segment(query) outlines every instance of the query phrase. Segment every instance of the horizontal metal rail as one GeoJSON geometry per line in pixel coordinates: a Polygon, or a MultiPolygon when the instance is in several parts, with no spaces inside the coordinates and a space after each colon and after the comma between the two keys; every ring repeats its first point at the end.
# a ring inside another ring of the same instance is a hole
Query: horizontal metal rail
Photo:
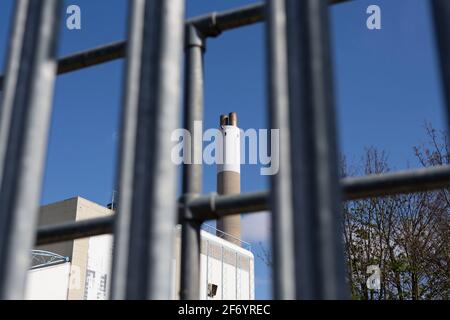
{"type": "Polygon", "coordinates": [[[195,198],[187,203],[195,219],[201,222],[219,219],[229,215],[244,213],[253,213],[263,211],[269,209],[269,192],[257,192],[253,193],[245,193],[233,195],[220,195],[213,193],[195,198]]]}
{"type": "MultiPolygon", "coordinates": [[[[90,49],[69,55],[58,59],[58,65],[57,74],[60,75],[109,62],[119,59],[124,58],[126,54],[126,41],[120,41],[90,49]]],[[[0,76],[0,90],[3,90],[3,76],[0,76]]]]}
{"type": "MultiPolygon", "coordinates": [[[[376,197],[427,191],[450,187],[450,166],[438,166],[427,168],[375,175],[345,178],[341,180],[344,200],[348,201],[372,197],[376,197]]],[[[229,215],[241,213],[255,213],[269,209],[269,192],[256,192],[237,195],[220,196],[216,194],[204,195],[191,200],[188,205],[194,214],[196,219],[202,222],[215,219],[229,215]]],[[[42,227],[38,228],[37,245],[47,244],[77,239],[111,233],[113,229],[114,216],[93,219],[42,227]]]]}
{"type": "Polygon", "coordinates": [[[197,17],[191,18],[186,21],[186,25],[193,25],[197,30],[201,32],[204,37],[215,37],[221,34],[222,32],[253,24],[264,21],[265,12],[265,4],[261,3],[258,3],[222,12],[213,12],[197,17]]]}
{"type": "Polygon", "coordinates": [[[95,236],[112,233],[113,228],[114,216],[105,217],[85,220],[54,225],[45,226],[38,228],[36,245],[44,245],[54,243],[95,236]]]}
{"type": "Polygon", "coordinates": [[[412,170],[357,177],[349,177],[341,180],[341,186],[343,190],[343,195],[345,201],[354,200],[372,197],[377,197],[401,194],[413,193],[433,190],[450,187],[450,166],[437,166],[433,167],[412,170]]]}
{"type": "MultiPolygon", "coordinates": [[[[215,37],[221,34],[222,32],[261,22],[265,19],[265,13],[266,9],[264,3],[258,3],[218,13],[217,12],[209,13],[205,15],[186,20],[186,24],[192,24],[206,37],[215,37]]],[[[330,4],[333,5],[351,1],[353,0],[329,0],[330,4]]]]}
{"type": "MultiPolygon", "coordinates": [[[[261,22],[264,20],[265,5],[261,2],[256,4],[222,12],[215,12],[186,20],[185,25],[193,25],[206,37],[215,37],[223,32],[245,26],[261,22]]],[[[120,59],[125,57],[126,53],[126,41],[120,41],[86,50],[63,57],[58,60],[58,74],[60,75],[120,59]]],[[[330,4],[337,4],[350,1],[352,0],[330,0],[330,4]]],[[[3,75],[0,75],[0,90],[3,90],[3,75]]]]}
{"type": "Polygon", "coordinates": [[[63,74],[104,63],[119,59],[124,58],[126,54],[126,41],[119,41],[113,43],[101,46],[77,53],[72,54],[63,58],[59,59],[58,64],[58,74],[63,74]]]}

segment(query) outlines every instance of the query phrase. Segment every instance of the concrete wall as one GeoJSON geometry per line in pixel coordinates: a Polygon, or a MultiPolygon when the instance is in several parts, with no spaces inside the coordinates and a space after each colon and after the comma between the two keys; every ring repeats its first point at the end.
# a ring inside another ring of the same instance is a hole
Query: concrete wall
{"type": "MultiPolygon", "coordinates": [[[[45,268],[35,275],[30,270],[30,279],[43,276],[39,281],[47,282],[51,288],[55,282],[67,283],[67,300],[103,300],[109,298],[109,288],[111,280],[111,271],[113,238],[110,234],[72,241],[61,244],[39,247],[39,249],[53,252],[70,258],[69,273],[67,281],[58,276],[54,278],[46,275],[56,271],[45,268]]],[[[202,230],[200,284],[200,298],[217,300],[254,299],[254,280],[253,253],[203,230],[202,230]],[[217,294],[213,297],[208,297],[208,285],[217,285],[217,294]]],[[[94,218],[112,214],[111,210],[82,198],[77,197],[47,206],[42,207],[40,221],[40,225],[57,223],[94,218]]],[[[180,286],[179,282],[181,245],[181,228],[176,228],[175,248],[172,263],[172,277],[167,280],[172,282],[172,299],[178,299],[180,286]]],[[[39,296],[39,289],[33,290],[33,297],[39,296]]],[[[35,288],[44,288],[40,286],[31,285],[35,288]]],[[[45,289],[42,296],[47,296],[45,289]]]]}
{"type": "MultiPolygon", "coordinates": [[[[77,211],[78,197],[43,206],[41,207],[39,217],[39,226],[50,225],[62,223],[76,220],[77,211]]],[[[73,241],[64,242],[42,246],[40,246],[36,249],[44,250],[60,254],[61,255],[67,257],[72,261],[73,245],[73,241]]]]}
{"type": "Polygon", "coordinates": [[[32,270],[29,271],[28,276],[25,294],[25,300],[67,300],[68,289],[69,285],[70,263],[63,263],[53,266],[32,270]]]}
{"type": "Polygon", "coordinates": [[[200,295],[201,300],[254,300],[254,258],[253,254],[237,245],[215,236],[203,230],[202,235],[201,266],[200,295]],[[213,297],[208,296],[208,286],[217,285],[217,294],[213,297]]]}
{"type": "MultiPolygon", "coordinates": [[[[68,300],[80,300],[85,299],[87,282],[88,278],[87,276],[90,246],[94,246],[90,255],[92,259],[96,255],[108,255],[110,258],[110,252],[104,252],[99,251],[95,244],[98,237],[100,243],[105,241],[105,237],[108,239],[110,248],[112,236],[108,235],[105,236],[95,237],[88,239],[82,239],[51,245],[39,246],[38,249],[45,250],[69,257],[71,264],[69,283],[68,296],[68,300]]],[[[73,221],[77,221],[107,216],[113,214],[112,210],[80,197],[73,198],[41,207],[39,225],[50,225],[73,221]]],[[[92,277],[92,267],[90,273],[92,277]]]]}
{"type": "MultiPolygon", "coordinates": [[[[227,241],[203,230],[201,236],[200,277],[200,300],[254,300],[254,255],[249,251],[244,249],[237,245],[227,241]],[[217,288],[216,295],[212,297],[208,296],[208,286],[216,284],[217,288]]],[[[173,262],[173,268],[178,276],[180,270],[180,249],[179,242],[181,231],[178,227],[177,235],[175,256],[173,262]]],[[[180,285],[178,281],[174,281],[173,286],[173,299],[179,299],[179,295],[180,285]]]]}
{"type": "Polygon", "coordinates": [[[84,295],[84,299],[89,300],[104,300],[108,299],[110,290],[112,258],[112,235],[106,235],[102,236],[89,238],[89,245],[87,261],[86,276],[86,283],[84,295]]]}

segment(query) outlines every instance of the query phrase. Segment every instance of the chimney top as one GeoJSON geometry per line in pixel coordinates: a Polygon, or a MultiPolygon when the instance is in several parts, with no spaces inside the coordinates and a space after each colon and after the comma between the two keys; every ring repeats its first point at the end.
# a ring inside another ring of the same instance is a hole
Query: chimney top
{"type": "Polygon", "coordinates": [[[228,125],[228,116],[226,115],[221,115],[220,118],[220,125],[223,126],[224,126],[228,125]]]}
{"type": "Polygon", "coordinates": [[[238,121],[237,117],[237,113],[235,112],[233,112],[229,114],[228,119],[228,125],[233,126],[237,126],[238,121]]]}

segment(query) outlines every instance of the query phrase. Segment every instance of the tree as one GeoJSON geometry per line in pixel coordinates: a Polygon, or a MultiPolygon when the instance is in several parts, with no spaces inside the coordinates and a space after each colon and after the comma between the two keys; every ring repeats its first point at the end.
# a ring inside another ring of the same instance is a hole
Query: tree
{"type": "MultiPolygon", "coordinates": [[[[343,207],[344,242],[347,261],[349,283],[353,299],[450,299],[450,261],[449,257],[450,247],[449,237],[450,233],[450,199],[449,188],[434,191],[385,197],[364,199],[345,203],[343,207]],[[377,292],[369,291],[365,284],[367,266],[372,264],[379,265],[381,272],[381,289],[377,292]]],[[[426,167],[449,164],[450,154],[448,139],[444,132],[438,132],[429,124],[425,124],[425,130],[429,141],[425,144],[414,147],[414,153],[421,166],[426,167]]],[[[390,172],[386,153],[373,148],[367,148],[360,164],[355,171],[364,175],[390,172]]],[[[343,169],[344,176],[349,174],[343,169]]],[[[342,164],[344,169],[348,165],[342,164]]]]}
{"type": "MultiPolygon", "coordinates": [[[[447,188],[433,191],[383,197],[377,197],[345,202],[342,206],[343,241],[347,267],[347,278],[353,299],[409,299],[413,300],[426,299],[450,299],[450,190],[447,188]],[[367,268],[372,265],[378,265],[381,271],[381,288],[376,291],[368,289],[366,283],[368,277],[367,268]]],[[[450,149],[447,135],[434,129],[430,124],[425,124],[425,131],[429,142],[413,148],[414,154],[420,166],[426,167],[450,164],[450,149]]],[[[371,147],[366,149],[363,156],[357,165],[350,166],[344,155],[340,162],[340,172],[342,177],[388,173],[390,170],[387,152],[371,147]]],[[[272,260],[269,251],[263,248],[261,259],[271,266],[272,260]]]]}

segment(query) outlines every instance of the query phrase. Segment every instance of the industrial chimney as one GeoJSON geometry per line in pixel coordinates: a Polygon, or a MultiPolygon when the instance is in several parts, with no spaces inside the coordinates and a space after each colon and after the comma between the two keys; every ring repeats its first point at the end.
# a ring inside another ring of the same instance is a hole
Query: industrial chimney
{"type": "MultiPolygon", "coordinates": [[[[218,151],[218,159],[222,159],[222,163],[218,164],[217,181],[217,193],[223,195],[240,193],[240,130],[237,126],[237,113],[231,113],[227,116],[223,114],[220,118],[220,129],[222,133],[223,141],[222,149],[219,144],[218,151]]],[[[241,233],[241,219],[240,215],[233,215],[218,220],[217,225],[218,232],[217,236],[221,237],[230,242],[240,245],[241,233]]]]}

